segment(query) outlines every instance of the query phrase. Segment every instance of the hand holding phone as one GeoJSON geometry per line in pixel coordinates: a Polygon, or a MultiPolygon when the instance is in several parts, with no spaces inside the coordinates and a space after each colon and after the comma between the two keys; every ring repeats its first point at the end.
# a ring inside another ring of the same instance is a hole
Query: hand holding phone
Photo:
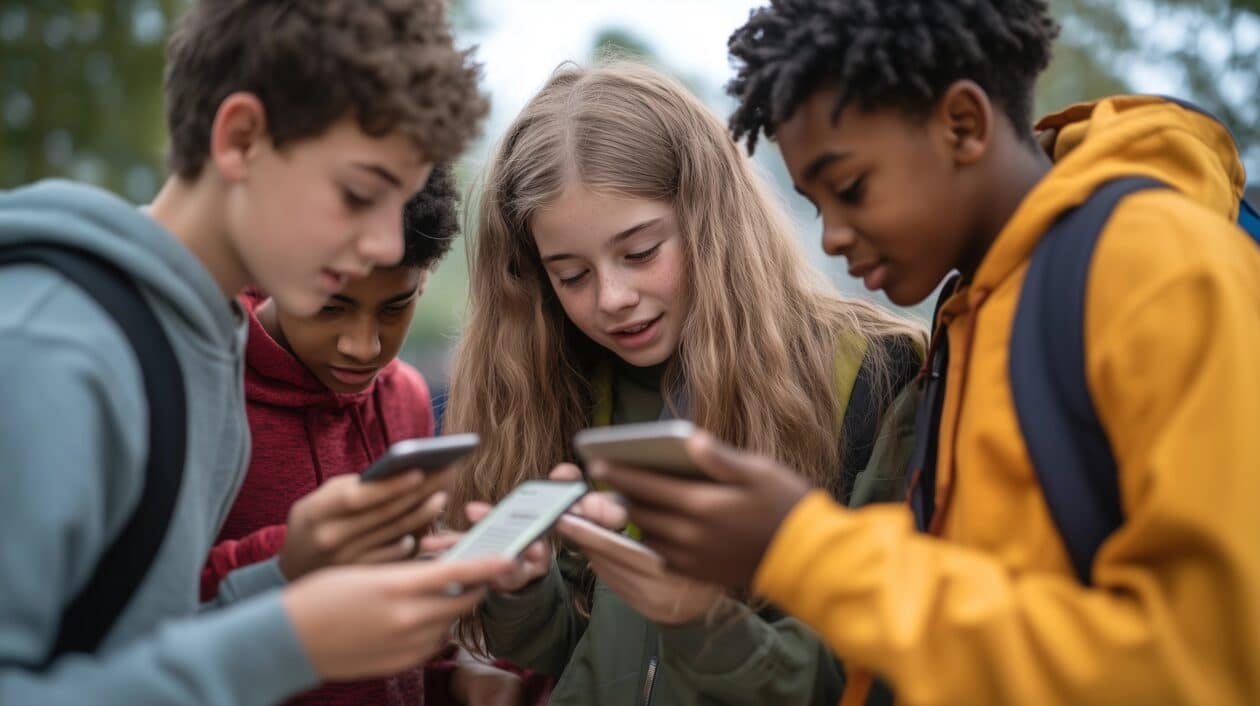
{"type": "Polygon", "coordinates": [[[396,442],[378,459],[360,474],[361,479],[366,482],[383,480],[410,469],[418,469],[428,472],[438,471],[449,466],[456,461],[475,450],[479,444],[478,434],[467,433],[444,436],[408,439],[396,442]]]}
{"type": "Polygon", "coordinates": [[[579,515],[565,514],[557,522],[557,532],[589,557],[596,555],[606,556],[625,563],[628,567],[647,574],[663,575],[665,571],[665,562],[661,556],[644,545],[621,533],[613,531],[579,515]]]}

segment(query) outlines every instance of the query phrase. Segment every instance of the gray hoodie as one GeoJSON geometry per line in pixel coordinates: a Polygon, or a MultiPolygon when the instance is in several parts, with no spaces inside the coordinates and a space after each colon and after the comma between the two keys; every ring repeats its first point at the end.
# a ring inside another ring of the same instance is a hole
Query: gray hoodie
{"type": "Polygon", "coordinates": [[[187,461],[183,484],[167,534],[151,570],[95,656],[65,656],[40,673],[22,665],[38,664],[54,642],[61,612],[89,578],[94,565],[139,501],[148,446],[146,407],[138,361],[120,330],[92,299],[53,271],[38,265],[11,265],[0,269],[0,703],[9,706],[83,704],[268,704],[315,685],[318,680],[284,611],[278,588],[285,582],[274,560],[236,571],[223,582],[213,611],[198,603],[199,571],[244,477],[250,448],[241,377],[246,323],[199,261],[169,233],[133,206],[99,189],[51,180],[0,195],[0,246],[31,242],[70,244],[97,252],[133,276],[170,339],[184,374],[188,404],[187,461]]]}

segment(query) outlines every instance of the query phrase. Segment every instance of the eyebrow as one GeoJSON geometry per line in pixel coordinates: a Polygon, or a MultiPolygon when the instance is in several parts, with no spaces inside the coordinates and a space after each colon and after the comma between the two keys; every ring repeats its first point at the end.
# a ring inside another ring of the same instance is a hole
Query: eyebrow
{"type": "Polygon", "coordinates": [[[396,187],[402,187],[401,179],[384,167],[377,164],[365,163],[354,163],[353,166],[365,171],[372,173],[396,187]]]}
{"type": "MultiPolygon", "coordinates": [[[[381,303],[387,305],[401,302],[411,298],[419,293],[419,285],[418,287],[397,294],[381,303]]],[[[343,294],[333,294],[330,299],[352,306],[356,306],[360,303],[351,297],[343,294]]]]}
{"type": "Polygon", "coordinates": [[[822,170],[836,162],[844,160],[851,156],[852,152],[833,152],[829,151],[820,155],[811,162],[803,172],[804,181],[809,182],[814,180],[822,170]]]}
{"type": "MultiPolygon", "coordinates": [[[[610,240],[610,244],[617,244],[650,227],[655,225],[661,221],[664,217],[656,217],[631,226],[615,234],[610,240]]],[[[543,263],[550,263],[556,261],[575,257],[574,255],[566,253],[557,253],[543,258],[543,263]]]]}

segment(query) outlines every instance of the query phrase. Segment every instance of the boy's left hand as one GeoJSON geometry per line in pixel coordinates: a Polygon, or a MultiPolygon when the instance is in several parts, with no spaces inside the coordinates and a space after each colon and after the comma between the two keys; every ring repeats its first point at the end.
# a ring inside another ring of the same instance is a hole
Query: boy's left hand
{"type": "Polygon", "coordinates": [[[701,431],[687,442],[687,451],[697,465],[718,482],[688,481],[656,472],[592,462],[589,470],[593,477],[610,483],[628,503],[629,519],[642,530],[644,543],[661,554],[673,571],[705,581],[738,588],[749,586],[765,551],[786,515],[812,487],[803,477],[771,459],[733,449],[701,431]]]}

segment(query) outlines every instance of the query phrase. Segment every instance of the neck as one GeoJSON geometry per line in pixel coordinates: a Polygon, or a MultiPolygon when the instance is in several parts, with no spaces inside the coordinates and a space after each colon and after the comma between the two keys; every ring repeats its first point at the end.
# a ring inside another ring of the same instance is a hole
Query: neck
{"type": "Polygon", "coordinates": [[[177,176],[171,176],[150,206],[149,214],[198,258],[219,286],[225,297],[231,300],[249,281],[249,277],[230,239],[224,217],[224,195],[209,175],[205,174],[195,182],[189,182],[177,176]]]}
{"type": "Polygon", "coordinates": [[[629,364],[614,355],[614,368],[618,376],[634,382],[639,386],[660,391],[665,371],[670,359],[656,365],[645,367],[637,367],[629,364]]]}
{"type": "Polygon", "coordinates": [[[992,156],[994,163],[1001,165],[982,186],[988,206],[980,212],[973,240],[974,245],[964,255],[958,268],[965,281],[971,281],[984,257],[996,239],[1030,191],[1042,180],[1053,164],[1047,155],[1039,149],[1022,142],[1012,140],[1001,145],[992,156]]]}

